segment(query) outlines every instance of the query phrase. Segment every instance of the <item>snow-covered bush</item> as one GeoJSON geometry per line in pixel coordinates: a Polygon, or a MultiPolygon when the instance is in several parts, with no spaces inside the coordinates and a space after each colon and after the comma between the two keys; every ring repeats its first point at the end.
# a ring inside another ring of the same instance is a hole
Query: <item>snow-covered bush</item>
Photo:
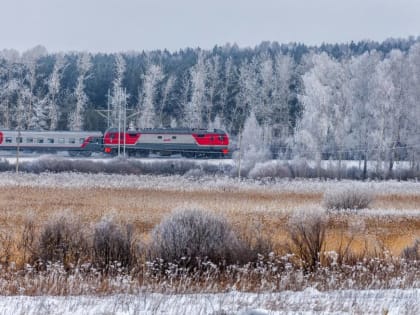
{"type": "Polygon", "coordinates": [[[320,263],[321,255],[325,248],[325,238],[327,226],[327,216],[318,210],[310,211],[304,210],[296,212],[289,220],[288,225],[288,231],[291,243],[289,246],[291,251],[299,258],[303,268],[308,271],[313,271],[317,269],[320,263]]]}
{"type": "Polygon", "coordinates": [[[251,170],[248,175],[248,177],[253,179],[272,178],[290,178],[291,174],[290,170],[287,164],[281,163],[277,161],[270,161],[263,163],[257,163],[251,170]]]}
{"type": "Polygon", "coordinates": [[[123,228],[119,225],[108,218],[105,218],[95,226],[93,238],[93,255],[94,253],[93,261],[95,265],[109,272],[110,267],[116,265],[122,267],[129,267],[134,261],[134,255],[132,246],[133,238],[133,230],[131,225],[127,225],[123,228]]]}
{"type": "Polygon", "coordinates": [[[364,189],[363,190],[355,186],[350,187],[342,187],[334,189],[329,190],[324,194],[324,198],[323,202],[326,209],[329,210],[356,210],[361,209],[368,208],[370,204],[373,200],[373,196],[368,190],[364,189]]]}
{"type": "Polygon", "coordinates": [[[188,267],[194,267],[199,266],[202,261],[210,261],[217,264],[227,264],[234,263],[238,252],[242,246],[240,242],[230,226],[225,219],[219,215],[217,216],[206,211],[194,209],[186,209],[174,212],[171,216],[167,218],[154,228],[152,232],[151,257],[153,259],[157,258],[162,259],[167,262],[171,262],[188,267]]]}

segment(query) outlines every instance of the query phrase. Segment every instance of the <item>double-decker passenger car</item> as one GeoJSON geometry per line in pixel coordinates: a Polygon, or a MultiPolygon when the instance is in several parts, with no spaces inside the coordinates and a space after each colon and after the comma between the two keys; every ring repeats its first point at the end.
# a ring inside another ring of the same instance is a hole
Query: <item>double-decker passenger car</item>
{"type": "Polygon", "coordinates": [[[24,130],[20,131],[14,130],[0,130],[0,150],[18,150],[33,152],[51,152],[66,151],[72,156],[80,155],[85,156],[89,156],[93,152],[98,152],[102,151],[102,133],[95,131],[91,132],[83,131],[44,131],[24,130]]]}
{"type": "Polygon", "coordinates": [[[152,153],[167,156],[178,154],[187,157],[222,158],[229,156],[229,148],[228,150],[229,140],[228,135],[223,130],[215,129],[211,130],[203,129],[181,128],[153,128],[147,129],[129,130],[125,132],[118,132],[117,128],[112,128],[105,131],[103,142],[104,148],[104,152],[110,154],[116,154],[119,147],[121,152],[125,146],[125,151],[130,155],[146,156],[152,153]]]}

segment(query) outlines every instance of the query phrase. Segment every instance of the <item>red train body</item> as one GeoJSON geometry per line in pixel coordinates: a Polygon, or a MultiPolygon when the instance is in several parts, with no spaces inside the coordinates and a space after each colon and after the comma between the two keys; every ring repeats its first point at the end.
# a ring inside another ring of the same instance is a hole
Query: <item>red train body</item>
{"type": "Polygon", "coordinates": [[[229,156],[229,148],[228,150],[229,140],[228,136],[223,130],[215,129],[211,130],[201,129],[180,128],[172,129],[158,128],[131,130],[119,133],[117,129],[111,128],[105,132],[103,140],[104,152],[110,154],[117,154],[118,148],[122,152],[125,146],[125,152],[132,156],[147,156],[151,153],[167,156],[178,154],[187,157],[224,158],[229,156]]]}

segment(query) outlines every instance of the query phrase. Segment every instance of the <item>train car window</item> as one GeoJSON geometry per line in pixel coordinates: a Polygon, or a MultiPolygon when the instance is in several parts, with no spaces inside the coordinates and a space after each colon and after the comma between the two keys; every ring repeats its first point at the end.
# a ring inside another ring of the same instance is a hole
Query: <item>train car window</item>
{"type": "Polygon", "coordinates": [[[54,143],[54,139],[52,138],[47,138],[47,143],[51,143],[50,144],[54,143]]]}
{"type": "Polygon", "coordinates": [[[63,138],[59,138],[58,141],[58,143],[63,144],[65,143],[65,139],[63,138]]]}
{"type": "Polygon", "coordinates": [[[44,143],[44,138],[37,138],[37,143],[44,143]]]}
{"type": "Polygon", "coordinates": [[[6,137],[5,139],[5,143],[12,143],[12,137],[6,137]]]}
{"type": "Polygon", "coordinates": [[[69,144],[75,144],[76,142],[75,138],[69,138],[68,141],[69,144]]]}
{"type": "Polygon", "coordinates": [[[21,137],[17,137],[16,140],[17,143],[22,143],[23,142],[23,138],[21,137]]]}
{"type": "Polygon", "coordinates": [[[172,136],[172,139],[176,139],[177,137],[176,136],[172,136]]]}
{"type": "Polygon", "coordinates": [[[162,136],[157,136],[158,139],[162,139],[162,136]]]}
{"type": "Polygon", "coordinates": [[[34,141],[34,139],[30,137],[28,138],[26,138],[26,143],[33,143],[34,141]]]}

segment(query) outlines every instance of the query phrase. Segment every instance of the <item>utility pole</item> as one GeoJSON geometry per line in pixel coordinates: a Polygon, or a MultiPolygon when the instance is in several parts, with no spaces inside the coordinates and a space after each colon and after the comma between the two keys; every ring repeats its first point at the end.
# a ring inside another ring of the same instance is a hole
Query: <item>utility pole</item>
{"type": "Polygon", "coordinates": [[[241,179],[241,165],[242,149],[242,131],[240,128],[239,133],[239,149],[238,166],[238,181],[242,180],[241,179]]]}
{"type": "Polygon", "coordinates": [[[19,172],[19,162],[20,148],[21,134],[20,125],[19,123],[18,130],[18,134],[16,139],[17,143],[16,156],[16,174],[20,173],[19,172]]]}
{"type": "Polygon", "coordinates": [[[117,96],[118,104],[118,157],[120,157],[121,151],[121,106],[122,108],[121,95],[122,97],[121,89],[118,89],[118,98],[117,96]]]}
{"type": "MultiPolygon", "coordinates": [[[[123,128],[124,132],[123,149],[123,155],[125,158],[126,154],[126,131],[127,125],[126,127],[127,113],[127,100],[125,96],[124,98],[124,115],[123,128]]],[[[128,94],[126,94],[126,89],[124,89],[124,96],[128,94]]]]}
{"type": "Polygon", "coordinates": [[[110,127],[110,89],[108,89],[107,96],[107,129],[111,128],[110,127]]]}

